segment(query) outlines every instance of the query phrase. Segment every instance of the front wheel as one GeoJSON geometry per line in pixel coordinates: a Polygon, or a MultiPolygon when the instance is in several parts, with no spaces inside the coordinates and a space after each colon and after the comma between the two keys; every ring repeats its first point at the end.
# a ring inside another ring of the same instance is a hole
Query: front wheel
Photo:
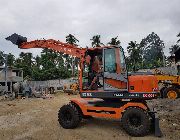
{"type": "Polygon", "coordinates": [[[130,107],[132,108],[129,108],[124,112],[121,120],[122,124],[122,126],[127,133],[133,136],[143,136],[149,133],[151,126],[151,122],[149,114],[147,113],[143,110],[139,108],[134,107],[130,107]]]}
{"type": "Polygon", "coordinates": [[[72,104],[67,104],[69,105],[65,105],[60,108],[58,115],[58,119],[59,123],[63,128],[68,129],[72,129],[77,127],[81,120],[81,116],[76,106],[72,104]]]}
{"type": "Polygon", "coordinates": [[[179,98],[179,92],[177,88],[175,87],[170,87],[165,90],[164,91],[164,97],[167,98],[171,99],[175,99],[179,98]]]}

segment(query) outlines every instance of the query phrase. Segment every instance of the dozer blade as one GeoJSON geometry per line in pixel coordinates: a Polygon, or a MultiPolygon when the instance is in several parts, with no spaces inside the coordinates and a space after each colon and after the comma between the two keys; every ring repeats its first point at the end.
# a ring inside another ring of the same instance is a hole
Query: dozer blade
{"type": "Polygon", "coordinates": [[[14,44],[20,46],[22,43],[27,42],[27,38],[22,36],[15,33],[10,36],[6,38],[5,39],[12,42],[14,44]]]}
{"type": "Polygon", "coordinates": [[[160,131],[159,121],[158,114],[157,116],[156,112],[149,112],[152,118],[152,124],[153,122],[152,126],[154,131],[155,136],[158,137],[162,137],[163,135],[161,129],[160,131]]]}
{"type": "Polygon", "coordinates": [[[154,119],[156,120],[154,120],[155,134],[156,137],[162,137],[162,133],[160,129],[159,123],[159,119],[155,113],[155,118],[154,119]]]}

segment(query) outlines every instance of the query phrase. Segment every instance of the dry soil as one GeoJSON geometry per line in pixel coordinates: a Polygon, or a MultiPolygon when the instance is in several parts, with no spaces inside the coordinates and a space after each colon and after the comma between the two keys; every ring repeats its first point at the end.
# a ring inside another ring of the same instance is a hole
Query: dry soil
{"type": "Polygon", "coordinates": [[[88,120],[83,120],[78,128],[70,130],[64,129],[60,126],[57,120],[57,114],[60,107],[64,104],[68,103],[69,99],[78,97],[78,95],[68,95],[63,93],[59,93],[54,96],[54,98],[50,99],[35,98],[29,99],[17,99],[12,101],[8,101],[0,100],[0,140],[127,140],[155,140],[153,139],[163,140],[167,139],[176,140],[180,139],[180,100],[175,100],[161,99],[150,101],[149,102],[150,107],[155,107],[158,112],[160,119],[160,126],[164,135],[162,138],[156,138],[153,134],[143,137],[131,137],[122,129],[118,120],[105,119],[99,118],[95,118],[88,120]]]}

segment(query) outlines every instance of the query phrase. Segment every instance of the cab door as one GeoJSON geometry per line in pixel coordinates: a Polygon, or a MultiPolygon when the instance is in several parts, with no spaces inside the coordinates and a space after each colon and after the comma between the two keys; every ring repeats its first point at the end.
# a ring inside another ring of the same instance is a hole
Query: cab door
{"type": "Polygon", "coordinates": [[[128,86],[127,72],[126,68],[124,52],[122,48],[120,47],[115,47],[113,48],[104,48],[103,51],[103,70],[104,86],[104,90],[115,90],[126,91],[128,90],[128,86]]]}

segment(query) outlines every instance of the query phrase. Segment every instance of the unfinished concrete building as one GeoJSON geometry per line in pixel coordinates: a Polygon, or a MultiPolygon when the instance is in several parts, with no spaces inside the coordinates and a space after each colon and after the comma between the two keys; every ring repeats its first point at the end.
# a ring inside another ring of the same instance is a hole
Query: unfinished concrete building
{"type": "Polygon", "coordinates": [[[8,85],[7,91],[12,93],[13,87],[12,85],[17,82],[22,82],[23,80],[23,70],[18,68],[11,67],[7,67],[7,79],[5,77],[5,70],[4,66],[0,66],[0,86],[2,91],[4,86],[5,88],[6,83],[5,85],[6,79],[7,81],[7,87],[8,85]]]}

